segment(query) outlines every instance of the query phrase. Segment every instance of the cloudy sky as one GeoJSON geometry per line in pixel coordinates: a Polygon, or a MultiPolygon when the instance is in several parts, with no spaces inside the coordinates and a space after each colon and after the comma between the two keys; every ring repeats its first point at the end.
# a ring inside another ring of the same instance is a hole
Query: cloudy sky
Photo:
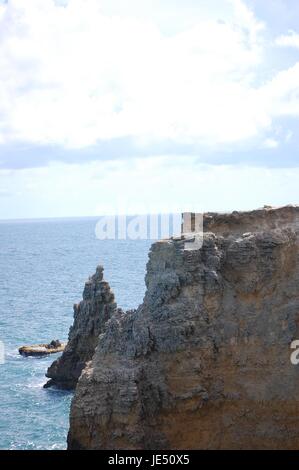
{"type": "Polygon", "coordinates": [[[125,213],[129,214],[189,210],[226,210],[255,208],[267,204],[279,205],[299,202],[299,0],[0,0],[0,218],[60,217],[125,213]]]}

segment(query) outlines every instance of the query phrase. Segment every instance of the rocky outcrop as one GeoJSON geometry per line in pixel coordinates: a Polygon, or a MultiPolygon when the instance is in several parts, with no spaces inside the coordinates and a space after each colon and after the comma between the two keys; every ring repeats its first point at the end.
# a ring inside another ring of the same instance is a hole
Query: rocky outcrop
{"type": "Polygon", "coordinates": [[[54,385],[60,388],[71,389],[75,387],[82,370],[88,361],[92,359],[99,336],[103,332],[104,326],[107,321],[113,314],[116,310],[117,306],[114,300],[114,295],[110,288],[109,284],[103,280],[103,266],[98,266],[95,274],[86,282],[83,294],[83,299],[78,305],[74,305],[74,323],[69,332],[69,339],[62,356],[49,367],[46,376],[51,379],[45,384],[46,388],[54,385]]]}
{"type": "Polygon", "coordinates": [[[49,343],[45,343],[33,345],[23,346],[18,349],[19,353],[24,356],[35,356],[37,357],[44,356],[57,353],[64,351],[66,345],[58,340],[53,340],[49,343]]]}
{"type": "Polygon", "coordinates": [[[273,230],[277,228],[282,229],[290,228],[295,229],[299,228],[299,218],[298,216],[299,206],[291,205],[276,208],[271,206],[264,206],[263,208],[246,212],[235,211],[231,213],[204,213],[204,231],[226,236],[233,235],[241,235],[247,232],[257,232],[273,230]]]}
{"type": "Polygon", "coordinates": [[[217,214],[205,214],[204,222],[205,233],[193,235],[194,239],[184,237],[160,241],[152,245],[147,266],[145,298],[141,306],[135,311],[125,313],[115,308],[93,343],[97,345],[92,360],[86,364],[78,382],[71,408],[68,449],[234,449],[299,448],[299,403],[298,398],[299,368],[290,363],[290,344],[293,339],[299,339],[299,207],[289,207],[276,209],[268,207],[247,213],[217,214]]]}

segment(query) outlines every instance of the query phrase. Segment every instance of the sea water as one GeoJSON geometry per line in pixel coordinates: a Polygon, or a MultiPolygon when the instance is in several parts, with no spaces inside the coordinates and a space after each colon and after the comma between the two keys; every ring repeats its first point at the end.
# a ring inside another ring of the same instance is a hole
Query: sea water
{"type": "Polygon", "coordinates": [[[4,344],[4,363],[0,363],[0,449],[65,449],[69,420],[69,410],[72,393],[51,388],[43,390],[43,385],[46,381],[45,373],[48,367],[59,355],[55,354],[44,358],[25,358],[19,355],[18,347],[28,344],[48,342],[54,339],[67,340],[68,331],[73,319],[73,304],[81,300],[84,283],[99,263],[105,266],[104,276],[114,291],[118,305],[125,309],[136,308],[142,301],[145,289],[144,278],[149,249],[152,242],[148,240],[98,240],[95,235],[96,219],[50,220],[0,222],[0,339],[4,344]]]}

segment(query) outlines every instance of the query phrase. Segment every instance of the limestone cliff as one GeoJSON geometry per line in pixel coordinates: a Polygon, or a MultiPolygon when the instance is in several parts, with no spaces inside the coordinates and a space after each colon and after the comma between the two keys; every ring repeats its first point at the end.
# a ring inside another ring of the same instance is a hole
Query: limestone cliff
{"type": "Polygon", "coordinates": [[[99,266],[93,276],[86,282],[83,294],[83,299],[78,305],[74,305],[74,323],[70,330],[68,343],[61,357],[52,364],[48,369],[46,376],[51,379],[45,384],[45,388],[55,385],[61,388],[70,389],[74,388],[81,373],[87,361],[91,360],[97,344],[99,336],[102,332],[106,322],[116,310],[117,306],[114,300],[114,295],[110,289],[109,284],[103,280],[103,267],[99,266]]]}
{"type": "Polygon", "coordinates": [[[206,214],[204,220],[204,233],[201,246],[184,237],[160,241],[152,245],[147,266],[145,299],[136,311],[124,313],[114,307],[92,342],[97,344],[92,360],[87,363],[78,382],[71,408],[68,449],[206,449],[299,448],[299,403],[298,399],[299,367],[290,363],[290,344],[293,339],[299,339],[299,207],[289,206],[277,209],[267,208],[246,213],[218,214],[206,214]]]}

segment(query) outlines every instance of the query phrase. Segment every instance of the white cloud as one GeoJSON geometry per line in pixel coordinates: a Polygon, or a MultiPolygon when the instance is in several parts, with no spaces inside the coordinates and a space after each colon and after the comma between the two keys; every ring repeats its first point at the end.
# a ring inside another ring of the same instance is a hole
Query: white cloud
{"type": "MultiPolygon", "coordinates": [[[[284,116],[292,116],[299,117],[299,61],[295,65],[286,70],[281,71],[272,79],[258,90],[259,100],[259,105],[267,115],[272,116],[272,118],[284,116]]],[[[257,106],[257,113],[260,108],[257,106]]]]}
{"type": "Polygon", "coordinates": [[[279,36],[276,40],[276,44],[280,46],[288,47],[292,47],[299,48],[299,33],[297,33],[294,31],[290,31],[289,34],[279,36]]]}
{"type": "Polygon", "coordinates": [[[288,130],[285,136],[285,142],[288,143],[292,140],[293,136],[293,131],[289,130],[288,130]]]}
{"type": "MultiPolygon", "coordinates": [[[[275,72],[267,62],[267,43],[263,36],[265,27],[241,0],[182,1],[178,0],[69,0],[66,7],[60,7],[52,0],[10,0],[6,5],[0,5],[0,144],[20,142],[57,144],[66,148],[90,146],[100,140],[131,136],[139,146],[170,140],[175,143],[196,143],[219,151],[227,144],[249,149],[249,138],[259,148],[273,149],[293,139],[292,132],[286,127],[279,128],[273,120],[286,116],[299,117],[299,62],[286,69],[275,72]]],[[[121,154],[119,160],[75,164],[51,163],[48,167],[0,171],[0,218],[94,215],[118,213],[249,209],[266,203],[278,205],[297,201],[299,169],[293,169],[198,164],[198,157],[164,155],[142,159],[125,159],[121,154]]],[[[276,45],[295,45],[297,34],[292,33],[276,41],[276,45]]]]}
{"type": "Polygon", "coordinates": [[[255,136],[259,129],[269,126],[271,117],[256,110],[256,92],[250,83],[262,59],[262,48],[259,36],[262,26],[240,0],[227,0],[230,21],[224,22],[199,18],[188,30],[165,36],[154,22],[132,16],[105,15],[101,8],[102,2],[93,0],[70,0],[65,8],[55,5],[54,0],[9,0],[0,10],[0,64],[1,76],[0,99],[0,136],[5,140],[23,140],[31,142],[56,143],[71,147],[83,147],[95,143],[99,140],[125,136],[134,136],[143,142],[160,139],[172,139],[180,141],[199,141],[207,144],[237,141],[255,136]]]}
{"type": "MultiPolygon", "coordinates": [[[[298,65],[276,76],[258,88],[255,79],[261,75],[265,58],[265,46],[262,34],[264,27],[242,0],[225,0],[218,18],[213,9],[213,0],[210,6],[210,18],[205,7],[204,14],[181,23],[186,27],[179,28],[176,14],[176,32],[164,34],[164,28],[175,11],[169,2],[165,2],[161,17],[156,23],[154,14],[133,15],[134,8],[126,10],[121,0],[109,0],[115,6],[108,11],[107,0],[69,0],[66,7],[59,6],[52,0],[9,0],[0,10],[0,142],[26,141],[31,143],[58,144],[67,147],[84,147],[95,144],[99,140],[130,136],[140,145],[166,140],[183,143],[198,143],[212,147],[263,137],[264,131],[270,132],[273,118],[285,114],[299,115],[298,100],[292,96],[298,92],[298,65]],[[117,15],[117,4],[122,14],[117,15]]],[[[179,15],[188,15],[182,6],[179,15]]]]}
{"type": "Polygon", "coordinates": [[[1,197],[0,218],[43,217],[122,214],[179,212],[185,210],[205,211],[212,210],[235,210],[250,209],[268,204],[279,205],[298,202],[298,190],[299,168],[271,168],[224,165],[217,166],[198,164],[195,157],[163,157],[143,159],[133,159],[128,162],[119,161],[91,162],[85,165],[54,163],[47,167],[10,171],[0,170],[0,186],[8,195],[1,197]],[[167,173],[167,186],[164,182],[167,173]]]}
{"type": "Polygon", "coordinates": [[[277,148],[279,146],[279,142],[276,140],[272,138],[267,138],[263,143],[263,147],[271,149],[277,148]]]}

